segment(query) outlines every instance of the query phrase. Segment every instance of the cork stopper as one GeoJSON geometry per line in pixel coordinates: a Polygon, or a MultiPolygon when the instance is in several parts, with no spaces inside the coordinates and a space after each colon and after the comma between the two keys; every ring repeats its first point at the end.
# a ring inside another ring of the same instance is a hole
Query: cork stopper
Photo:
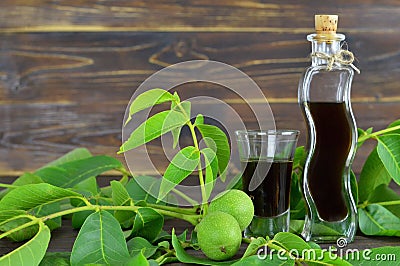
{"type": "Polygon", "coordinates": [[[338,15],[315,15],[315,29],[317,34],[330,35],[335,35],[337,30],[338,15]]]}

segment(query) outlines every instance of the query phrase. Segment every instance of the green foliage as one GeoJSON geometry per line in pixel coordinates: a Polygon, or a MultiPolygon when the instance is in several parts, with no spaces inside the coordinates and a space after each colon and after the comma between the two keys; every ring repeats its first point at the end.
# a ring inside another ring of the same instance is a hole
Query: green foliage
{"type": "Polygon", "coordinates": [[[280,232],[271,240],[269,246],[282,254],[286,255],[289,258],[291,258],[298,262],[306,263],[308,265],[352,265],[347,262],[339,257],[331,253],[314,246],[307,243],[301,238],[293,234],[285,232],[280,232]]]}
{"type": "Polygon", "coordinates": [[[174,230],[172,230],[172,244],[175,250],[176,254],[176,256],[180,262],[185,263],[191,264],[208,265],[231,265],[233,261],[218,262],[208,259],[204,258],[200,258],[189,255],[184,249],[181,243],[175,234],[174,230]]]}
{"type": "Polygon", "coordinates": [[[346,260],[353,265],[371,266],[382,265],[396,265],[399,257],[400,257],[400,248],[397,246],[388,246],[384,247],[374,248],[367,250],[361,250],[353,253],[349,253],[346,257],[346,260]],[[377,261],[375,258],[386,258],[386,260],[377,261]]]}
{"type": "Polygon", "coordinates": [[[163,102],[170,102],[170,110],[161,111],[150,117],[135,129],[133,131],[128,139],[121,145],[119,153],[125,152],[140,146],[171,131],[173,139],[173,147],[177,146],[181,129],[184,126],[189,127],[193,141],[193,145],[185,147],[178,151],[167,168],[162,179],[158,193],[151,195],[158,195],[156,202],[163,200],[175,187],[192,173],[197,170],[199,174],[199,183],[201,184],[203,208],[213,189],[215,179],[219,176],[223,182],[225,180],[227,167],[230,159],[230,148],[228,140],[224,132],[216,126],[208,125],[204,124],[204,118],[200,113],[192,124],[191,120],[191,103],[188,101],[181,101],[177,93],[171,94],[160,89],[153,89],[139,95],[131,104],[128,120],[132,118],[135,113],[163,102]],[[199,146],[199,140],[197,139],[196,128],[199,132],[207,148],[200,151],[199,146]],[[201,154],[203,154],[205,163],[205,176],[203,173],[201,154]]]}
{"type": "Polygon", "coordinates": [[[358,203],[359,223],[360,230],[367,235],[400,236],[400,196],[389,187],[390,182],[393,181],[399,184],[400,180],[400,119],[389,125],[387,128],[377,132],[372,132],[372,130],[365,131],[360,138],[362,143],[369,138],[377,140],[377,146],[369,155],[362,169],[358,184],[358,191],[359,199],[358,203]]]}
{"type": "Polygon", "coordinates": [[[350,184],[351,192],[356,203],[359,201],[358,191],[358,187],[357,178],[354,172],[352,171],[350,171],[350,184]]]}
{"type": "Polygon", "coordinates": [[[53,166],[53,165],[40,169],[34,173],[38,176],[45,182],[59,187],[68,188],[72,187],[88,178],[101,174],[109,170],[122,168],[121,162],[116,159],[112,158],[108,156],[95,156],[86,158],[60,164],[53,166]]]}
{"type": "MultiPolygon", "coordinates": [[[[184,220],[193,225],[198,224],[207,212],[207,201],[218,177],[224,182],[230,157],[230,145],[227,137],[221,129],[215,126],[204,124],[204,117],[199,113],[191,123],[191,103],[180,99],[176,93],[172,94],[162,89],[154,89],[139,95],[130,105],[126,123],[135,118],[136,113],[165,102],[171,109],[153,115],[135,129],[127,140],[120,148],[121,153],[144,144],[171,131],[174,149],[178,144],[182,127],[189,127],[194,143],[179,150],[161,179],[148,176],[131,176],[120,161],[108,156],[93,156],[87,149],[78,148],[31,173],[24,173],[10,185],[3,184],[4,189],[0,193],[0,238],[8,238],[14,241],[26,241],[18,248],[0,258],[0,265],[80,265],[84,264],[159,265],[171,262],[178,262],[207,265],[322,265],[348,265],[352,263],[365,265],[378,264],[373,261],[336,258],[332,260],[332,254],[323,253],[318,245],[305,242],[293,233],[300,233],[304,224],[305,204],[301,193],[303,168],[307,153],[303,147],[297,147],[293,164],[291,199],[291,233],[279,233],[272,239],[262,237],[244,240],[248,245],[242,257],[238,260],[218,262],[189,255],[185,249],[199,249],[197,233],[185,231],[180,236],[163,231],[164,221],[168,216],[184,220]],[[46,253],[52,229],[60,227],[62,218],[71,218],[73,227],[80,230],[71,253],[46,253]],[[203,198],[200,204],[176,189],[176,185],[193,173],[198,173],[203,198]],[[120,181],[111,181],[109,186],[99,188],[96,177],[109,170],[118,170],[123,176],[120,181]],[[194,208],[181,208],[159,201],[166,200],[171,203],[176,195],[192,204],[194,208]],[[262,259],[255,254],[266,246],[283,254],[285,261],[275,254],[262,259]],[[200,136],[207,147],[199,148],[200,136]],[[313,253],[321,260],[317,261],[312,257],[313,253]],[[290,254],[294,250],[302,255],[290,254]]],[[[358,206],[360,230],[367,235],[400,236],[400,196],[388,185],[393,181],[400,185],[400,119],[382,130],[373,132],[372,128],[365,130],[359,129],[359,148],[365,141],[376,140],[378,145],[369,155],[364,165],[358,183],[355,174],[351,173],[351,189],[358,206]]],[[[372,250],[372,254],[394,254],[400,258],[398,247],[380,247],[372,250]]],[[[329,228],[320,228],[329,232],[329,228]]]]}
{"type": "Polygon", "coordinates": [[[357,146],[358,148],[361,147],[368,138],[369,134],[371,134],[373,129],[372,127],[364,131],[363,129],[358,128],[357,131],[359,140],[362,139],[361,141],[358,141],[357,146]]]}
{"type": "Polygon", "coordinates": [[[195,146],[189,146],[182,149],[176,154],[167,168],[164,174],[164,178],[162,180],[158,196],[158,199],[163,199],[167,194],[169,192],[177,185],[187,177],[195,170],[198,165],[200,161],[200,151],[195,146]]]}
{"type": "Polygon", "coordinates": [[[100,193],[100,189],[97,183],[97,180],[95,176],[92,176],[83,181],[82,181],[73,187],[76,191],[82,194],[84,194],[92,196],[98,195],[100,193]]]}
{"type": "Polygon", "coordinates": [[[45,254],[50,240],[50,230],[43,222],[39,222],[39,227],[37,232],[35,236],[27,242],[18,248],[7,254],[0,257],[0,265],[7,265],[11,266],[18,265],[39,265],[45,254]]]}
{"type": "Polygon", "coordinates": [[[142,252],[145,257],[149,258],[154,255],[159,248],[158,246],[155,246],[150,243],[147,239],[140,237],[134,237],[127,242],[128,250],[131,256],[134,256],[142,252]]]}
{"type": "MultiPolygon", "coordinates": [[[[53,213],[59,212],[61,209],[60,202],[54,202],[52,203],[40,206],[31,211],[37,217],[44,217],[53,213]]],[[[51,230],[61,227],[61,217],[57,217],[52,219],[45,221],[45,223],[50,229],[51,230]]]]}
{"type": "Polygon", "coordinates": [[[359,220],[360,228],[363,233],[367,235],[372,235],[395,236],[400,236],[400,218],[395,215],[385,208],[385,207],[378,204],[370,204],[364,208],[359,210],[359,220]]]}
{"type": "Polygon", "coordinates": [[[188,122],[188,118],[178,111],[174,109],[161,112],[154,115],[144,122],[136,129],[133,131],[128,139],[120,148],[119,154],[125,152],[140,146],[152,140],[157,138],[166,133],[172,130],[183,126],[188,122]]]}
{"type": "MultiPolygon", "coordinates": [[[[112,199],[115,205],[122,206],[129,206],[134,203],[126,189],[120,182],[116,181],[111,181],[110,184],[111,184],[112,192],[112,199]]],[[[131,211],[121,211],[117,210],[113,213],[115,217],[121,225],[125,228],[129,228],[133,223],[133,221],[135,217],[135,213],[131,211]]]]}
{"type": "Polygon", "coordinates": [[[218,159],[216,153],[210,148],[205,148],[201,150],[201,154],[203,154],[205,163],[206,173],[205,182],[206,198],[203,200],[208,200],[211,194],[214,184],[214,182],[218,175],[218,159]]]}
{"type": "MultiPolygon", "coordinates": [[[[17,187],[29,184],[35,184],[42,183],[43,181],[41,178],[36,175],[35,175],[32,173],[24,173],[24,174],[17,178],[11,185],[17,187]]],[[[8,188],[1,191],[0,192],[0,199],[4,197],[8,192],[14,189],[15,188],[8,188]]]]}
{"type": "Polygon", "coordinates": [[[383,206],[398,217],[400,217],[400,195],[394,191],[386,185],[383,184],[379,186],[369,195],[367,202],[371,204],[375,203],[380,204],[385,204],[385,206],[383,206]]]}
{"type": "Polygon", "coordinates": [[[291,183],[290,202],[290,207],[291,205],[290,211],[291,219],[295,220],[298,219],[304,219],[306,212],[306,206],[305,201],[302,194],[302,182],[301,178],[303,169],[307,155],[304,146],[296,147],[293,163],[293,167],[291,183]]]}
{"type": "Polygon", "coordinates": [[[92,155],[88,149],[84,148],[77,148],[67,153],[55,160],[47,164],[38,170],[52,166],[57,166],[62,165],[62,164],[87,158],[92,157],[92,155]]]}
{"type": "Polygon", "coordinates": [[[151,242],[158,236],[162,229],[164,222],[164,217],[152,208],[143,207],[139,208],[135,217],[131,236],[138,236],[143,237],[147,239],[151,242]]]}
{"type": "Polygon", "coordinates": [[[384,135],[377,138],[378,140],[377,152],[383,164],[388,172],[396,183],[400,185],[400,144],[399,140],[400,138],[400,134],[391,134],[389,135],[384,135]]]}
{"type": "Polygon", "coordinates": [[[226,173],[227,168],[230,158],[230,148],[229,143],[227,137],[223,131],[219,128],[215,126],[211,125],[201,124],[197,124],[196,126],[199,130],[207,146],[212,149],[217,148],[215,152],[218,160],[219,172],[223,177],[226,173]]]}
{"type": "Polygon", "coordinates": [[[304,198],[303,198],[301,190],[302,190],[302,184],[300,178],[300,176],[295,172],[292,173],[292,174],[290,198],[290,204],[291,208],[290,211],[291,219],[304,219],[306,212],[306,207],[304,198]]]}
{"type": "Polygon", "coordinates": [[[303,250],[310,249],[311,249],[310,245],[303,240],[303,239],[298,236],[294,235],[290,233],[282,232],[278,233],[277,233],[273,239],[273,242],[286,250],[290,251],[291,250],[297,250],[300,254],[303,250]]]}
{"type": "MultiPolygon", "coordinates": [[[[176,148],[179,142],[180,133],[183,126],[181,126],[171,130],[171,131],[173,138],[173,148],[176,148]]],[[[182,108],[181,109],[177,109],[178,111],[182,112],[183,115],[187,117],[190,117],[191,109],[191,103],[189,102],[182,102],[181,105],[182,108]]],[[[171,105],[171,110],[172,110],[176,109],[177,104],[176,102],[172,102],[171,105]]],[[[176,93],[173,95],[177,95],[176,93]]],[[[179,97],[178,98],[179,100],[179,97]]]]}
{"type": "Polygon", "coordinates": [[[135,99],[132,102],[129,109],[129,114],[127,119],[125,123],[126,124],[131,120],[133,115],[138,112],[146,109],[155,105],[167,102],[172,101],[177,97],[173,95],[166,91],[165,90],[156,88],[145,92],[141,94],[135,99]]]}
{"type": "Polygon", "coordinates": [[[139,177],[135,177],[128,182],[126,186],[126,189],[129,195],[133,200],[134,202],[139,201],[144,201],[147,203],[156,203],[157,200],[158,199],[151,195],[157,195],[160,187],[161,181],[162,180],[149,176],[137,176],[139,177]]]}
{"type": "Polygon", "coordinates": [[[149,262],[143,254],[142,251],[126,261],[124,265],[129,266],[148,266],[150,265],[149,262]]]}
{"type": "Polygon", "coordinates": [[[70,266],[70,252],[47,252],[40,263],[39,266],[55,266],[53,265],[62,266],[70,266]]]}
{"type": "Polygon", "coordinates": [[[109,213],[105,211],[100,211],[92,214],[88,217],[80,230],[73,247],[71,255],[71,265],[82,265],[90,263],[98,263],[102,264],[115,265],[123,262],[129,258],[128,250],[122,230],[117,220],[109,213]]]}
{"type": "Polygon", "coordinates": [[[75,192],[45,183],[41,183],[39,184],[31,184],[19,187],[9,192],[0,202],[0,210],[20,210],[31,211],[36,208],[59,201],[76,197],[81,198],[82,196],[75,192]]]}
{"type": "Polygon", "coordinates": [[[265,247],[267,245],[268,241],[268,240],[262,237],[257,237],[256,239],[252,240],[246,249],[242,257],[241,261],[244,261],[244,259],[253,255],[257,254],[257,251],[261,248],[265,247]]]}
{"type": "Polygon", "coordinates": [[[376,148],[370,153],[363,167],[360,175],[359,184],[359,197],[360,201],[365,201],[374,190],[377,187],[382,184],[387,185],[391,182],[391,176],[390,176],[378,155],[376,148]]]}
{"type": "Polygon", "coordinates": [[[400,134],[400,119],[398,120],[397,120],[391,123],[388,127],[389,130],[390,128],[389,134],[400,134]],[[394,128],[396,129],[393,129],[394,128]]]}
{"type": "Polygon", "coordinates": [[[78,229],[81,228],[87,218],[88,217],[93,213],[95,212],[93,211],[79,211],[81,212],[77,212],[72,215],[72,226],[74,229],[78,229]]]}

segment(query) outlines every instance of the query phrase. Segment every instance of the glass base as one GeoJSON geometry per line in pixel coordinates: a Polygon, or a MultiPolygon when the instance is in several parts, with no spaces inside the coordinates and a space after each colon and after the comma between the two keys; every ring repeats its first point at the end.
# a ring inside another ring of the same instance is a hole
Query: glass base
{"type": "Polygon", "coordinates": [[[302,234],[303,238],[307,241],[312,241],[318,243],[336,243],[343,242],[347,244],[353,241],[354,237],[357,227],[357,217],[355,213],[349,215],[343,220],[335,222],[328,222],[317,218],[313,220],[306,216],[305,222],[302,234]]]}
{"type": "Polygon", "coordinates": [[[245,238],[256,237],[263,237],[267,236],[273,238],[276,233],[281,232],[288,232],[290,223],[290,208],[288,210],[281,214],[277,216],[271,217],[266,217],[254,216],[254,217],[250,225],[245,229],[244,234],[245,238]]]}

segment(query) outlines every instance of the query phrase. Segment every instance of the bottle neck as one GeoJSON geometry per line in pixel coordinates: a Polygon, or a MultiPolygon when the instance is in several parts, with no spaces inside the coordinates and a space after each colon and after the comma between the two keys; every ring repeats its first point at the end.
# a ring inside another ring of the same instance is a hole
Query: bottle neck
{"type": "MultiPolygon", "coordinates": [[[[341,48],[341,43],[345,38],[346,37],[342,34],[336,34],[332,36],[316,34],[311,34],[307,36],[307,41],[308,39],[311,43],[312,51],[312,55],[316,53],[320,53],[324,54],[328,56],[334,55],[340,52],[341,48]]],[[[327,64],[327,60],[316,56],[312,56],[312,66],[318,66],[325,65],[327,64]]]]}

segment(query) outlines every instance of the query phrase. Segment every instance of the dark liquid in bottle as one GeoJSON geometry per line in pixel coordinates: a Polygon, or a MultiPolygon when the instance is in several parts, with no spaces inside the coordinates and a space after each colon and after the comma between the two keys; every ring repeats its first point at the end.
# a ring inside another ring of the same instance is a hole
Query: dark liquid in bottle
{"type": "Polygon", "coordinates": [[[314,153],[310,165],[308,175],[309,190],[315,203],[320,217],[327,221],[339,221],[345,218],[348,212],[342,190],[342,181],[346,162],[351,146],[351,131],[346,112],[345,103],[310,102],[308,104],[315,126],[316,140],[314,153]]]}
{"type": "Polygon", "coordinates": [[[285,212],[289,208],[290,198],[290,190],[292,167],[292,162],[290,161],[275,162],[265,161],[254,159],[255,160],[250,159],[242,162],[242,167],[244,167],[243,180],[243,187],[245,192],[252,198],[255,209],[255,216],[270,217],[279,215],[285,212]],[[264,178],[263,182],[253,191],[248,191],[249,183],[253,176],[253,174],[257,176],[253,177],[259,179],[264,178]],[[268,173],[267,172],[269,164],[271,166],[268,173]]]}

